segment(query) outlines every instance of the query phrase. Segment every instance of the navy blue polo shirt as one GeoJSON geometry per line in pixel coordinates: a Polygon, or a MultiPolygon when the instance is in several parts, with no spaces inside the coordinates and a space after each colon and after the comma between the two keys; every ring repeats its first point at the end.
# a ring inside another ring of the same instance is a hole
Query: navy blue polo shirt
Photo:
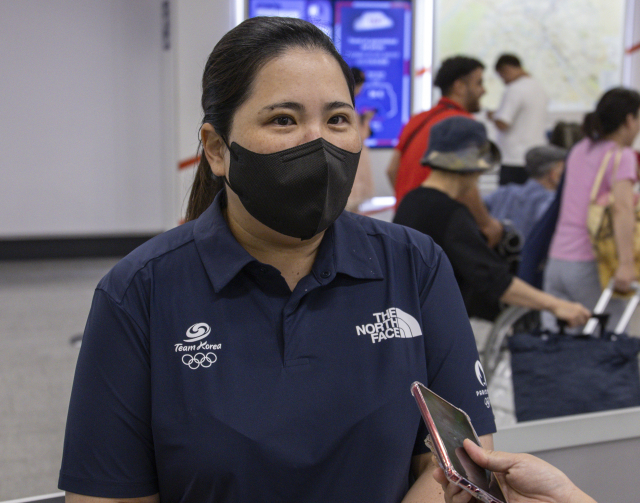
{"type": "Polygon", "coordinates": [[[326,232],[310,274],[301,279],[292,293],[277,269],[254,260],[233,237],[223,217],[219,197],[200,218],[154,238],[122,260],[98,283],[80,351],[69,409],[59,487],[72,493],[111,498],[139,497],[160,492],[161,502],[316,502],[339,501],[399,502],[408,489],[411,456],[426,452],[424,426],[410,390],[411,382],[420,381],[468,413],[479,435],[496,431],[473,337],[452,269],[444,253],[424,234],[399,226],[344,212],[326,232]]]}

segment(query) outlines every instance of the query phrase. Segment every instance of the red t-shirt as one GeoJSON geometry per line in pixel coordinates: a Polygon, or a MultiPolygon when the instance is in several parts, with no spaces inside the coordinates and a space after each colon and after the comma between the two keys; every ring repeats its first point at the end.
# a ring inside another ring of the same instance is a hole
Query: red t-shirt
{"type": "Polygon", "coordinates": [[[416,115],[411,118],[402,130],[396,149],[401,152],[401,157],[395,185],[396,208],[405,194],[417,187],[427,178],[431,170],[426,166],[419,164],[427,149],[430,131],[433,125],[449,117],[461,115],[471,117],[469,113],[458,103],[443,96],[436,106],[429,110],[416,115]]]}

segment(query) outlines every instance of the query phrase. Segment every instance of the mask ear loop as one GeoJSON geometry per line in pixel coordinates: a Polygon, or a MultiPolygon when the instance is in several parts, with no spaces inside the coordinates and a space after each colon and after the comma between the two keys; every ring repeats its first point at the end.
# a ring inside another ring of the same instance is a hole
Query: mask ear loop
{"type": "Polygon", "coordinates": [[[233,151],[227,142],[227,141],[223,136],[219,134],[220,137],[223,141],[228,150],[229,150],[230,154],[236,161],[238,158],[237,154],[233,151]]]}
{"type": "MultiPolygon", "coordinates": [[[[238,157],[236,153],[232,150],[225,137],[216,131],[216,132],[223,141],[229,152],[231,157],[235,160],[237,161],[238,157]]],[[[223,176],[223,180],[225,185],[226,185],[233,190],[227,177],[228,176],[223,176]]]]}

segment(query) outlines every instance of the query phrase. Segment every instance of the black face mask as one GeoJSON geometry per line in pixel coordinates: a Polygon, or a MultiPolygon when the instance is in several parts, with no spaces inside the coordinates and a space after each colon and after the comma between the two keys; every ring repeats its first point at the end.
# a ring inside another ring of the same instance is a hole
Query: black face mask
{"type": "Polygon", "coordinates": [[[303,239],[309,239],[323,231],[335,221],[344,209],[352,188],[360,155],[342,149],[320,138],[301,145],[271,154],[260,154],[249,151],[234,142],[229,148],[231,154],[228,184],[237,195],[248,213],[269,228],[286,235],[303,239]]]}

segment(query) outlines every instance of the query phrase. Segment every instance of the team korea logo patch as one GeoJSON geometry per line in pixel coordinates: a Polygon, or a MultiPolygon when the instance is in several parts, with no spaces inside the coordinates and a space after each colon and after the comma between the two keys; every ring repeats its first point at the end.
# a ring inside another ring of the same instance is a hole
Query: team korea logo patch
{"type": "Polygon", "coordinates": [[[372,344],[378,343],[388,339],[401,338],[410,338],[423,336],[419,322],[411,315],[393,306],[385,311],[372,314],[374,322],[356,326],[356,332],[358,336],[364,335],[371,337],[372,344]]]}
{"type": "Polygon", "coordinates": [[[175,353],[182,353],[181,362],[192,370],[200,368],[210,368],[218,359],[216,352],[221,349],[221,344],[211,344],[209,341],[205,340],[211,332],[211,327],[205,323],[196,323],[190,327],[186,332],[186,339],[179,343],[175,343],[175,353]]]}

